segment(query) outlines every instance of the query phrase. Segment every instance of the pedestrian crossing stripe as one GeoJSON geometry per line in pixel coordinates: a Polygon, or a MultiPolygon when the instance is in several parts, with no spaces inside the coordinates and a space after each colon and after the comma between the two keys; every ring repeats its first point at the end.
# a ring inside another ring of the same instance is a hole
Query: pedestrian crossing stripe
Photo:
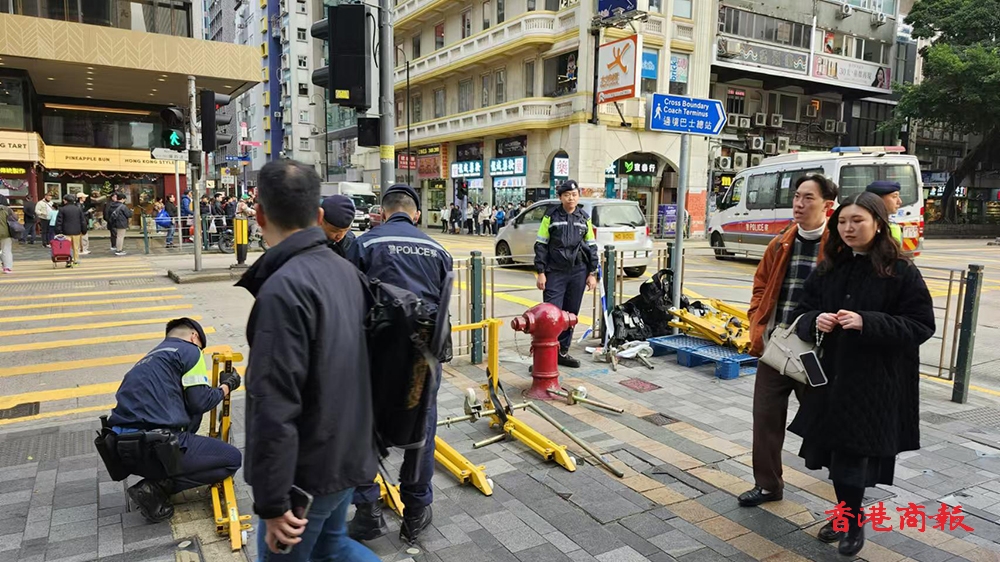
{"type": "MultiPolygon", "coordinates": [[[[85,264],[70,268],[60,267],[27,272],[28,275],[35,276],[45,276],[50,279],[71,278],[87,275],[102,274],[134,273],[143,272],[147,273],[151,275],[155,275],[156,271],[147,265],[136,264],[132,266],[108,267],[104,267],[85,264]]],[[[16,274],[25,273],[15,266],[14,273],[16,274]]],[[[11,280],[16,277],[10,277],[11,280]]]]}
{"type": "MultiPolygon", "coordinates": [[[[23,335],[46,334],[55,332],[100,329],[153,324],[159,324],[164,325],[174,318],[172,317],[164,318],[155,318],[128,320],[105,322],[78,324],[65,324],[52,326],[7,330],[0,330],[0,337],[19,336],[23,335]]],[[[201,315],[187,316],[194,320],[198,321],[202,319],[201,315]]]]}
{"type": "Polygon", "coordinates": [[[93,291],[70,293],[51,293],[36,295],[26,295],[10,297],[0,297],[0,302],[21,302],[31,300],[39,300],[52,301],[52,299],[61,298],[88,296],[121,295],[130,294],[143,294],[163,292],[177,292],[177,287],[157,287],[155,288],[131,289],[124,289],[105,291],[93,291]]]}
{"type": "MultiPolygon", "coordinates": [[[[44,374],[81,369],[133,364],[145,357],[147,353],[65,361],[11,367],[0,370],[0,378],[34,374],[44,374]]],[[[231,346],[211,346],[206,348],[203,353],[209,355],[216,352],[231,351],[231,346]]]]}
{"type": "MultiPolygon", "coordinates": [[[[25,351],[33,351],[91,345],[159,339],[165,338],[165,332],[161,331],[129,334],[72,339],[5,345],[0,345],[0,353],[5,353],[25,351]]],[[[206,334],[215,334],[215,328],[207,327],[203,329],[206,334]]]]}
{"type": "MultiPolygon", "coordinates": [[[[134,266],[150,266],[147,261],[139,259],[126,260],[122,259],[106,258],[91,258],[83,257],[81,263],[88,264],[112,267],[134,266]]],[[[51,271],[55,268],[50,260],[34,260],[28,261],[23,260],[15,262],[15,269],[25,271],[51,271]]],[[[59,266],[54,269],[59,270],[59,266]]]]}
{"type": "Polygon", "coordinates": [[[17,305],[8,305],[0,306],[0,311],[38,309],[75,307],[107,304],[128,303],[155,302],[184,299],[184,295],[158,295],[160,296],[142,297],[135,297],[115,299],[103,299],[83,301],[59,302],[38,303],[17,305]]]}
{"type": "Polygon", "coordinates": [[[147,307],[124,309],[111,309],[98,312],[91,311],[73,312],[69,312],[27,316],[5,317],[3,319],[4,323],[62,319],[88,317],[98,315],[105,316],[123,314],[129,314],[160,311],[189,309],[193,308],[191,304],[182,304],[180,305],[170,305],[147,307]]]}
{"type": "MultiPolygon", "coordinates": [[[[76,281],[88,279],[116,279],[136,277],[146,277],[155,276],[155,272],[151,271],[143,273],[119,273],[91,275],[82,275],[75,277],[66,276],[65,281],[76,281]]],[[[61,280],[57,277],[31,277],[27,278],[13,277],[7,277],[0,280],[0,284],[18,284],[38,282],[57,282],[61,280]]]]}

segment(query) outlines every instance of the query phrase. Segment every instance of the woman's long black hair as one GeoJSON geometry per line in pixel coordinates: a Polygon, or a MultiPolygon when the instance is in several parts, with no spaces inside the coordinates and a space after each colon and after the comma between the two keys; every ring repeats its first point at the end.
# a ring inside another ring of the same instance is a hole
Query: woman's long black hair
{"type": "Polygon", "coordinates": [[[889,277],[893,275],[896,262],[901,259],[906,259],[901,253],[900,248],[892,237],[889,225],[887,210],[881,198],[871,192],[863,192],[844,200],[828,221],[829,234],[823,250],[826,259],[820,264],[820,272],[825,273],[841,262],[853,256],[853,249],[844,242],[839,233],[838,227],[839,217],[843,209],[851,205],[857,205],[870,213],[876,222],[876,233],[868,253],[877,274],[881,277],[889,277]]]}

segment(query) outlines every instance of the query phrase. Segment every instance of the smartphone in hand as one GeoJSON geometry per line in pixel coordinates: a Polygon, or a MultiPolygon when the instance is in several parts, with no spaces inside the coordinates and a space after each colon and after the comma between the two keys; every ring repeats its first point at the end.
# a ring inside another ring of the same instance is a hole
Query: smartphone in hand
{"type": "MultiPolygon", "coordinates": [[[[313,500],[313,496],[307,492],[298,487],[293,485],[290,491],[291,510],[293,515],[300,519],[306,519],[313,500]]],[[[292,545],[285,545],[279,541],[276,546],[281,554],[286,554],[290,553],[293,547],[292,545]]]]}
{"type": "Polygon", "coordinates": [[[815,387],[823,386],[827,384],[828,380],[820,363],[819,358],[815,351],[813,350],[800,354],[799,357],[803,364],[810,386],[815,387]]]}

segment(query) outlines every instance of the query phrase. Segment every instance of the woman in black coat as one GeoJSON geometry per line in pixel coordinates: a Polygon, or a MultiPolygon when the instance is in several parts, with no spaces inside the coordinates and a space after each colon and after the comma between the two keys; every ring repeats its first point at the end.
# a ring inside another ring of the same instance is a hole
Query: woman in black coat
{"type": "Polygon", "coordinates": [[[823,250],[826,258],[805,283],[804,296],[794,315],[801,316],[796,327],[799,337],[806,342],[819,342],[820,361],[829,383],[823,386],[806,388],[797,415],[788,429],[803,438],[800,454],[809,469],[828,467],[841,507],[849,508],[847,529],[833,521],[821,529],[818,537],[826,542],[840,541],[839,553],[853,556],[864,546],[864,532],[858,519],[865,487],[893,483],[895,456],[902,451],[919,450],[919,346],[936,332],[932,299],[917,267],[903,256],[891,236],[886,209],[879,196],[863,192],[845,201],[830,218],[828,239],[823,250]]]}

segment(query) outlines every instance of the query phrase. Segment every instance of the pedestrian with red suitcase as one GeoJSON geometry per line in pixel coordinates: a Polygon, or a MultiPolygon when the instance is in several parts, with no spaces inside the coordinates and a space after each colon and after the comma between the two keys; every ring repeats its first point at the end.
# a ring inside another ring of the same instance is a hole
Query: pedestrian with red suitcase
{"type": "Polygon", "coordinates": [[[60,234],[55,236],[50,243],[51,253],[51,257],[54,269],[58,263],[66,263],[67,268],[72,267],[73,251],[72,241],[64,235],[60,234]]]}

